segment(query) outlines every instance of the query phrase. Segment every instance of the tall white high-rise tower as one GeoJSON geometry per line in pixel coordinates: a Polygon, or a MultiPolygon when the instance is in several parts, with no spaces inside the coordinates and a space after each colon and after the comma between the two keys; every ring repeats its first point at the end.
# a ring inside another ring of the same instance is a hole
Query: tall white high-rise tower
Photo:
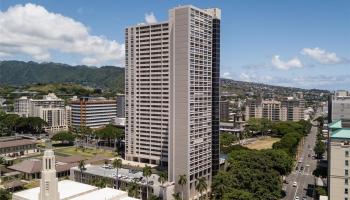
{"type": "Polygon", "coordinates": [[[125,101],[126,107],[125,113],[126,121],[125,134],[126,138],[125,155],[127,160],[160,165],[168,171],[169,181],[174,182],[176,192],[183,192],[184,199],[198,199],[202,195],[207,195],[210,191],[212,176],[218,172],[219,166],[219,124],[220,118],[219,114],[220,54],[220,29],[221,11],[217,8],[202,9],[191,6],[180,6],[169,10],[169,20],[166,22],[143,24],[127,27],[125,31],[125,101]],[[209,189],[201,194],[197,192],[195,187],[199,179],[205,179],[209,189]],[[188,182],[184,185],[177,184],[179,177],[184,175],[188,182]]]}
{"type": "Polygon", "coordinates": [[[58,183],[58,179],[56,178],[55,161],[55,156],[50,144],[49,144],[47,149],[45,151],[43,156],[41,180],[40,183],[40,187],[39,200],[59,200],[58,183]]]}

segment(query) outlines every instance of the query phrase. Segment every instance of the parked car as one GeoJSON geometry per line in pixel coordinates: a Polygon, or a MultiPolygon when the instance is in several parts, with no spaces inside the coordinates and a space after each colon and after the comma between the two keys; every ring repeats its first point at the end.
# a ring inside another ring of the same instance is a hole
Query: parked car
{"type": "Polygon", "coordinates": [[[297,187],[297,182],[293,182],[293,187],[297,187]]]}

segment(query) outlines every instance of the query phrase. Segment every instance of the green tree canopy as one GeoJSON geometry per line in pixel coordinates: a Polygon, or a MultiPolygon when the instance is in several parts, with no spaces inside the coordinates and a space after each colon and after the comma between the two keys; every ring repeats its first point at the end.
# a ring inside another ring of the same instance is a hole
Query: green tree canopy
{"type": "Polygon", "coordinates": [[[226,171],[221,172],[216,176],[214,177],[213,184],[213,194],[216,199],[242,199],[265,200],[267,199],[274,200],[280,199],[281,195],[281,187],[282,185],[280,177],[282,175],[290,172],[292,161],[288,154],[284,151],[268,150],[261,151],[251,150],[236,150],[229,153],[228,160],[229,166],[226,171]]]}
{"type": "Polygon", "coordinates": [[[326,146],[324,142],[320,140],[317,140],[316,144],[314,148],[314,151],[318,158],[321,158],[323,154],[324,154],[326,150],[326,146]]]}
{"type": "Polygon", "coordinates": [[[118,139],[118,140],[124,137],[124,133],[122,129],[115,127],[114,126],[109,124],[105,127],[95,132],[96,136],[97,136],[104,139],[118,139]]]}
{"type": "Polygon", "coordinates": [[[73,143],[75,139],[75,135],[73,133],[66,131],[61,131],[63,132],[56,133],[51,139],[54,141],[59,141],[63,143],[73,143]]]}
{"type": "Polygon", "coordinates": [[[4,189],[0,189],[0,199],[3,200],[11,200],[12,199],[12,195],[8,191],[4,189]]]}
{"type": "Polygon", "coordinates": [[[223,147],[227,147],[231,145],[231,144],[237,140],[236,136],[235,136],[231,133],[225,132],[221,132],[220,135],[220,145],[221,149],[223,147]]]}

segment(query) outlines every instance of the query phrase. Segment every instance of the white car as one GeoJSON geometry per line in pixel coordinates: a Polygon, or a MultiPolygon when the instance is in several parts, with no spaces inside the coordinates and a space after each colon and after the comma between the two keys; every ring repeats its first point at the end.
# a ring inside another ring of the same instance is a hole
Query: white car
{"type": "Polygon", "coordinates": [[[299,197],[297,196],[296,195],[295,200],[299,200],[299,197]]]}
{"type": "Polygon", "coordinates": [[[293,187],[297,187],[297,182],[293,182],[293,187]]]}

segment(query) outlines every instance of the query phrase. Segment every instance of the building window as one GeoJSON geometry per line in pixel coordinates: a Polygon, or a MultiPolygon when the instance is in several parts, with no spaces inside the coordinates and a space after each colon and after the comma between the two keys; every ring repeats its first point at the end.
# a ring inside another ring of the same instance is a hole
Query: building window
{"type": "Polygon", "coordinates": [[[348,197],[345,197],[344,200],[348,200],[348,197]]]}
{"type": "Polygon", "coordinates": [[[349,189],[345,188],[344,193],[347,194],[348,194],[348,190],[349,189]]]}
{"type": "Polygon", "coordinates": [[[344,181],[345,181],[344,184],[347,185],[348,185],[348,178],[345,178],[344,181]]]}
{"type": "Polygon", "coordinates": [[[349,166],[349,161],[347,160],[345,160],[345,166],[349,166]]]}
{"type": "Polygon", "coordinates": [[[345,157],[349,157],[349,151],[345,151],[345,157]]]}
{"type": "Polygon", "coordinates": [[[345,172],[345,176],[348,176],[348,170],[346,168],[345,172]]]}

